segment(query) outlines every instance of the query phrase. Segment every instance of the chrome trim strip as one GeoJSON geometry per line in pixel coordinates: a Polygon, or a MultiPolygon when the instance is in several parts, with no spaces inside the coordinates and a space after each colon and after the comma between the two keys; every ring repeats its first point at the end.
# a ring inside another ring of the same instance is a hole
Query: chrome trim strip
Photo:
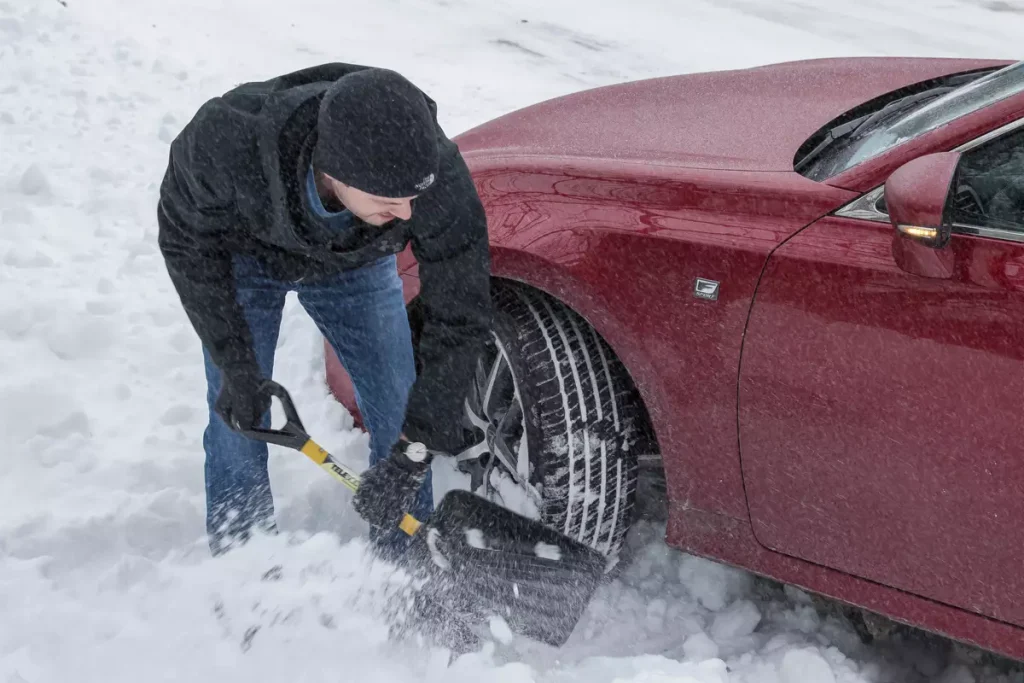
{"type": "Polygon", "coordinates": [[[1024,243],[1024,232],[1020,232],[955,223],[953,227],[955,233],[1022,243],[1024,243]]]}

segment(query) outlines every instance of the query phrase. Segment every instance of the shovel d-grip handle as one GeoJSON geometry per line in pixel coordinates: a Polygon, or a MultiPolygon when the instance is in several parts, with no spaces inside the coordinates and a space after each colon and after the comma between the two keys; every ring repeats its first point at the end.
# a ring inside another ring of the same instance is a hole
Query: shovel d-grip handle
{"type": "MultiPolygon", "coordinates": [[[[280,384],[271,380],[265,380],[258,391],[280,398],[287,422],[281,429],[263,428],[254,428],[239,430],[242,435],[249,438],[297,450],[305,455],[354,492],[359,488],[360,478],[356,472],[335,460],[331,454],[316,443],[306,432],[297,410],[287,390],[280,384]]],[[[410,536],[414,535],[423,524],[407,512],[399,524],[400,529],[410,536]]]]}

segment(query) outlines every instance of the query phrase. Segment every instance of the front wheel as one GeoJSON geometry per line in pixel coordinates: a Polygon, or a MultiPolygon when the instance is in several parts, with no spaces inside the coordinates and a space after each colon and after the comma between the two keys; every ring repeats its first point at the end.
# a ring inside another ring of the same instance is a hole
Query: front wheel
{"type": "Polygon", "coordinates": [[[492,339],[476,368],[475,378],[464,404],[465,447],[456,456],[460,480],[446,484],[466,488],[510,509],[537,520],[593,548],[609,558],[609,569],[615,565],[632,517],[638,471],[636,451],[642,407],[630,378],[607,344],[585,320],[549,296],[522,287],[500,283],[494,286],[495,320],[492,339]]]}

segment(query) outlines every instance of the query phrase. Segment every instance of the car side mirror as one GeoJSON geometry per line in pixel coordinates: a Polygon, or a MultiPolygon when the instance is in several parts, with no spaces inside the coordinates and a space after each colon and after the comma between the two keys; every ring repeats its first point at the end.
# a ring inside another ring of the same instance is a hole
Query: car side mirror
{"type": "Polygon", "coordinates": [[[960,159],[959,152],[942,152],[919,157],[896,169],[885,183],[885,202],[894,229],[892,252],[897,265],[907,272],[929,278],[949,278],[953,275],[954,255],[949,245],[952,233],[952,222],[949,211],[951,191],[960,159]]]}

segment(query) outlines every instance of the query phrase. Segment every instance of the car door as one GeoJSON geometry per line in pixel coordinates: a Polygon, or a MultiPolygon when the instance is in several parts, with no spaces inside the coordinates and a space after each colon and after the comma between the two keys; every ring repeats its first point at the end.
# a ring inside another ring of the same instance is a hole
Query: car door
{"type": "Polygon", "coordinates": [[[994,139],[977,141],[963,155],[953,201],[955,267],[949,279],[930,279],[902,271],[891,254],[892,227],[877,209],[827,217],[808,227],[775,252],[765,270],[752,308],[741,361],[739,417],[742,470],[753,527],[759,542],[774,550],[1017,625],[1024,625],[1024,355],[1024,127],[1012,128],[994,139]]]}

